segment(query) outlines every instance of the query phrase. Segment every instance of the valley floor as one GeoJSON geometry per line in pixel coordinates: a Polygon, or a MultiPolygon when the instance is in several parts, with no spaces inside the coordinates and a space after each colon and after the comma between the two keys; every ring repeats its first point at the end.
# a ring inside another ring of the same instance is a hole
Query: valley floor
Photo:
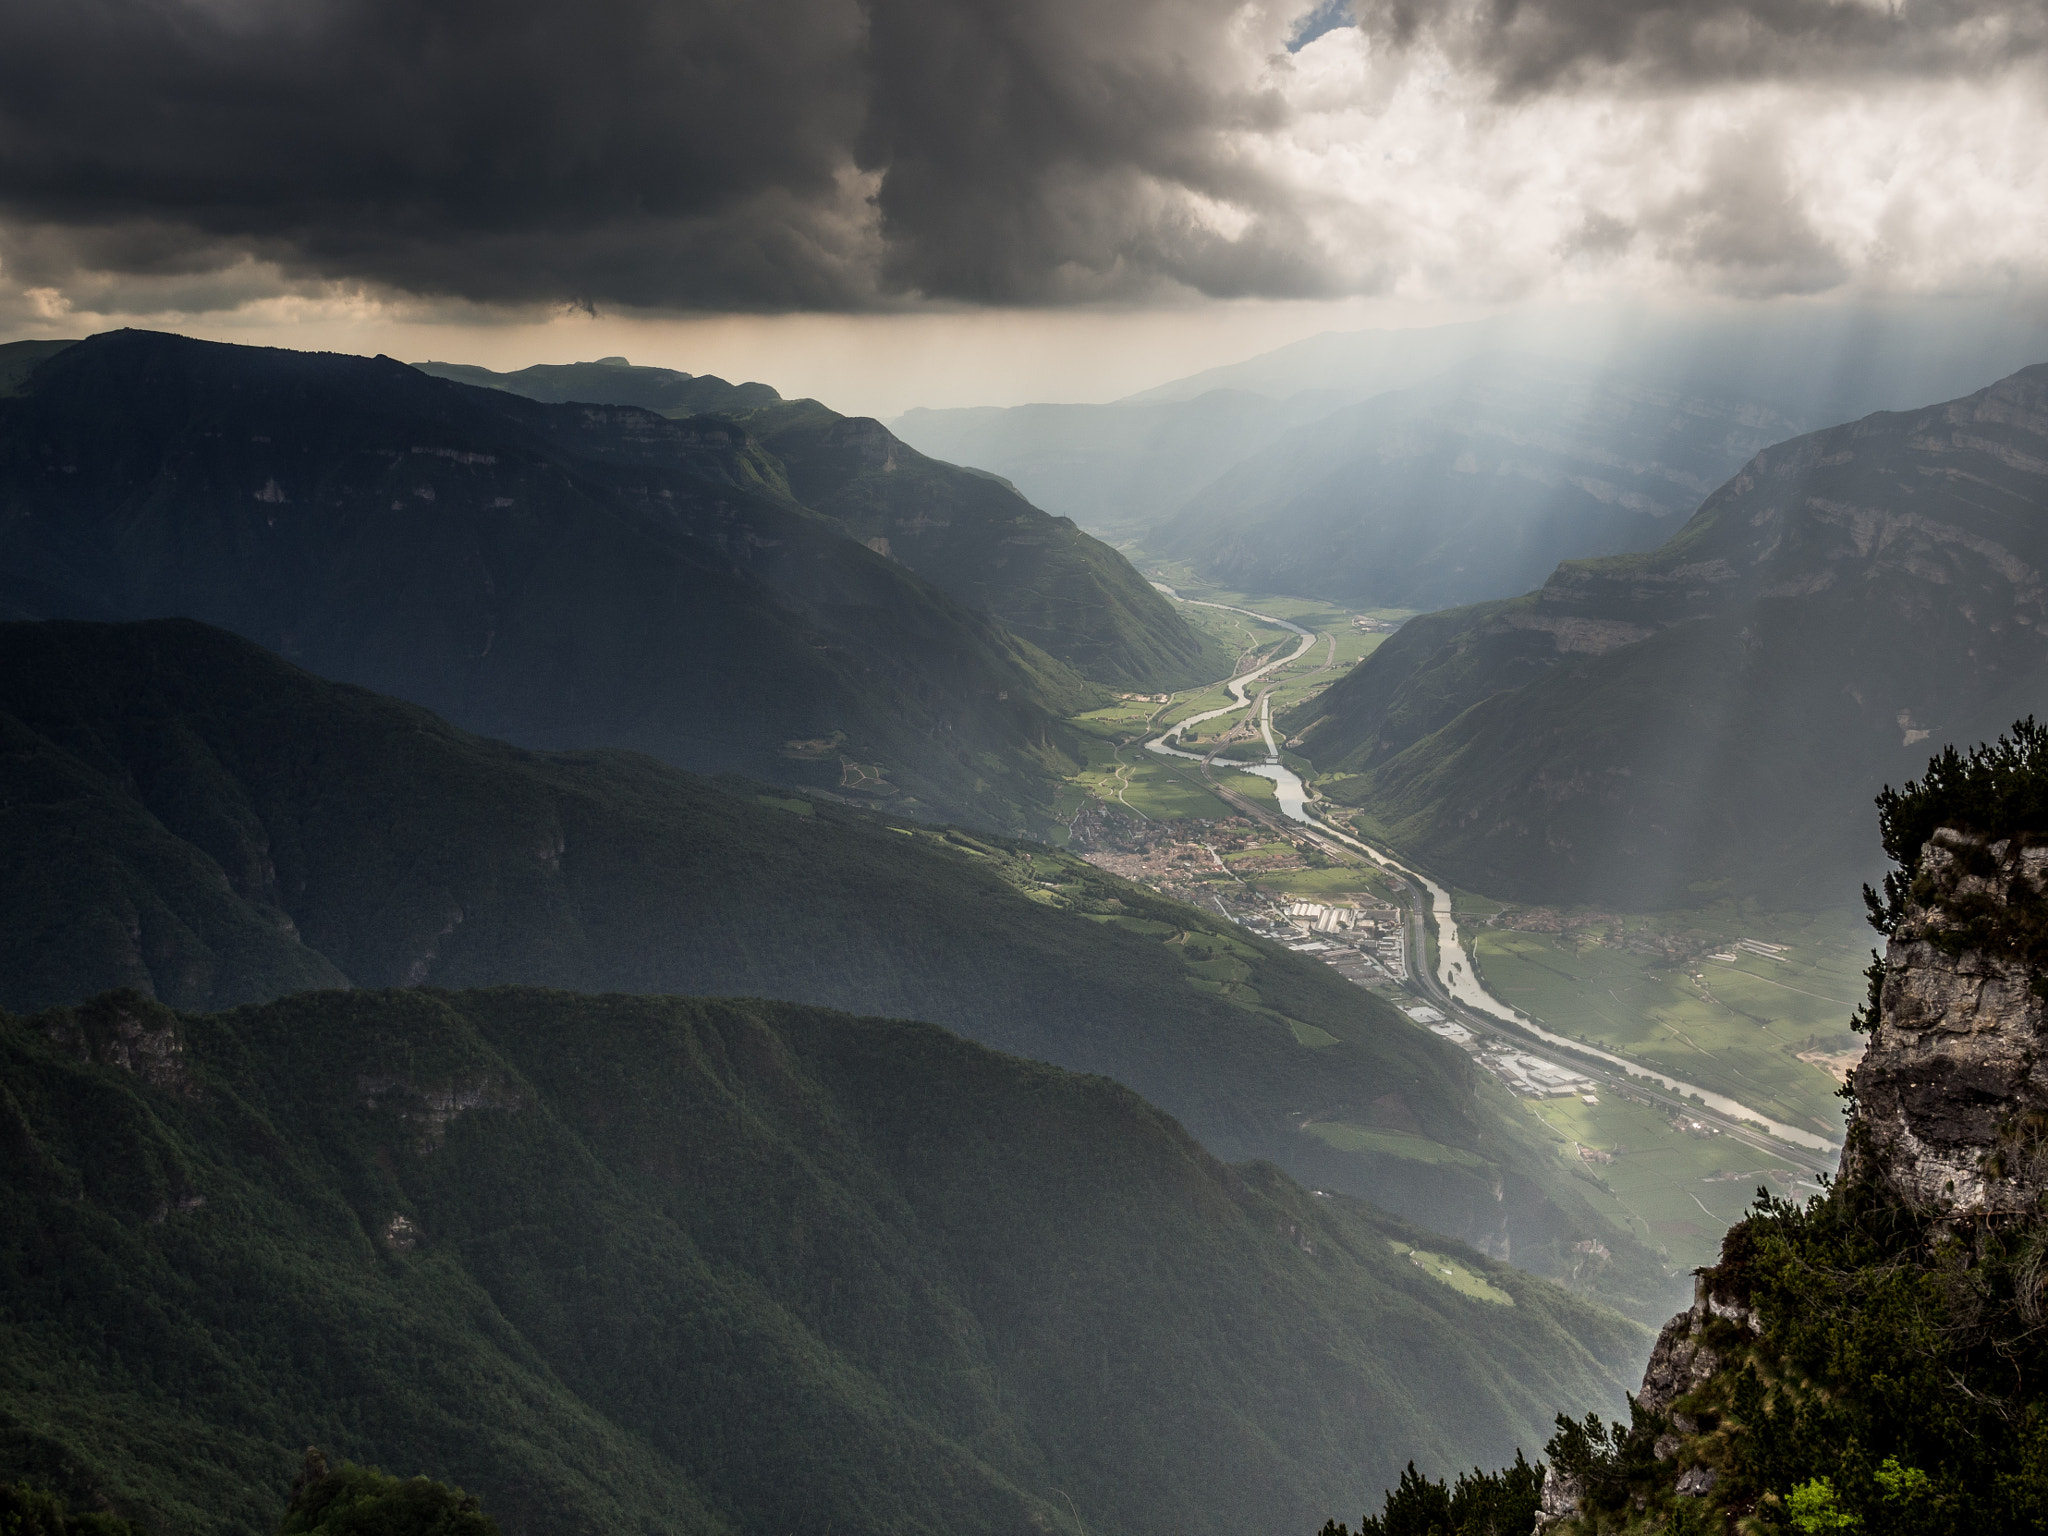
{"type": "MultiPolygon", "coordinates": [[[[1765,1187],[1776,1195],[1813,1191],[1829,1156],[1786,1144],[1653,1085],[1465,1014],[1433,987],[1435,927],[1423,923],[1408,885],[1280,815],[1274,784],[1239,767],[1266,762],[1259,702],[1269,691],[1277,711],[1328,685],[1406,615],[1340,611],[1323,602],[1210,590],[1178,570],[1151,572],[1181,597],[1233,605],[1183,610],[1238,652],[1240,676],[1298,648],[1297,636],[1233,608],[1283,618],[1314,633],[1299,657],[1248,687],[1249,708],[1218,716],[1178,739],[1205,762],[1147,753],[1144,742],[1175,723],[1232,702],[1223,684],[1172,695],[1130,696],[1074,720],[1089,740],[1087,766],[1070,781],[1058,804],[1071,849],[1104,868],[1220,914],[1331,964],[1352,981],[1388,995],[1422,1027],[1451,1039],[1522,1102],[1526,1113],[1594,1203],[1681,1269],[1712,1260],[1719,1235],[1765,1187]]],[[[1816,1135],[1839,1140],[1841,1117],[1835,1090],[1861,1049],[1847,1022],[1862,988],[1857,913],[1770,913],[1730,903],[1679,914],[1625,914],[1512,906],[1471,893],[1452,893],[1463,958],[1486,991],[1555,1034],[1577,1039],[1816,1135]]],[[[1380,1130],[1311,1125],[1303,1133],[1328,1139],[1380,1130]]],[[[1427,1158],[1431,1145],[1380,1149],[1427,1158]]]]}

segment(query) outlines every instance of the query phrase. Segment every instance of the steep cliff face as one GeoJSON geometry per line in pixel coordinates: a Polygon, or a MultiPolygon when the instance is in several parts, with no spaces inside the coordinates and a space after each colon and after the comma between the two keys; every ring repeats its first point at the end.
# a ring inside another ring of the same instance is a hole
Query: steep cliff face
{"type": "Polygon", "coordinates": [[[2043,1156],[2041,1130],[2048,1125],[2048,1060],[2042,1059],[2048,1008],[2033,955],[2048,888],[2048,845],[2013,837],[1995,840],[1945,827],[1937,830],[1921,852],[1909,900],[1889,939],[1868,1051],[1853,1079],[1857,1103],[1842,1169],[1844,1181],[1871,1179],[1916,1211],[1955,1217],[2018,1215],[2035,1211],[2048,1187],[2048,1156],[2043,1156]]]}
{"type": "MultiPolygon", "coordinates": [[[[2048,725],[2030,717],[1968,752],[1942,748],[1921,778],[1877,795],[1879,842],[1894,867],[1865,899],[1887,945],[1860,1028],[1870,1041],[1852,1081],[1854,1107],[1836,1186],[1801,1204],[1760,1192],[1749,1215],[1725,1234],[1718,1263],[1698,1272],[1694,1305],[1659,1334],[1627,1423],[1559,1417],[1529,1515],[1548,1536],[1668,1536],[1867,1531],[1893,1536],[2048,1530],[2048,1065],[2041,1060],[2048,1012],[2048,725]]],[[[1396,1521],[1398,1495],[1360,1536],[1407,1536],[1428,1526],[1396,1521]]],[[[1480,1536],[1499,1527],[1451,1520],[1451,1536],[1480,1536]]]]}

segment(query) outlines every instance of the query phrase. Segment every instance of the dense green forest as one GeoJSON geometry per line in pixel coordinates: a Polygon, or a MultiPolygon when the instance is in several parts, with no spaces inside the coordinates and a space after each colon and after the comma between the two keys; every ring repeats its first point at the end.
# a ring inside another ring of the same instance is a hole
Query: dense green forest
{"type": "Polygon", "coordinates": [[[766,384],[739,384],[613,360],[594,363],[541,365],[503,374],[467,365],[420,364],[430,374],[552,401],[584,401],[639,406],[676,418],[715,413],[741,425],[779,466],[794,497],[955,597],[997,617],[1006,627],[1095,682],[1150,691],[1208,684],[1228,672],[1232,658],[1151,587],[1120,553],[1064,518],[1043,513],[1000,477],[928,458],[871,418],[848,418],[814,400],[785,401],[766,384]]]}
{"type": "Polygon", "coordinates": [[[1654,1258],[1594,1214],[1515,1108],[1463,1055],[1320,964],[1044,846],[890,819],[829,799],[698,777],[628,753],[538,754],[470,736],[416,708],[313,677],[244,641],[182,620],[138,625],[0,624],[0,992],[0,1006],[30,1009],[129,985],[183,1008],[214,1009],[313,987],[526,983],[590,991],[755,995],[935,1021],[999,1048],[1117,1078],[1178,1117],[1218,1156],[1271,1159],[1312,1185],[1357,1193],[1541,1273],[1570,1274],[1579,1242],[1599,1241],[1613,1257],[1585,1283],[1645,1322],[1668,1313],[1667,1282],[1654,1258]],[[1345,1151],[1299,1130],[1307,1117],[1375,1131],[1345,1151]]]}
{"type": "Polygon", "coordinates": [[[460,1483],[510,1532],[732,1531],[926,1532],[1281,1532],[1363,1499],[1411,1455],[1440,1467],[1511,1455],[1564,1403],[1617,1404],[1644,1330],[1474,1252],[1456,1256],[1507,1299],[1467,1297],[1395,1251],[1423,1235],[1355,1200],[1312,1194],[1266,1163],[1227,1167],[1123,1086],[994,1053],[936,1028],[763,1002],[419,989],[314,992],[218,1015],[177,1015],[131,992],[0,1024],[0,1476],[25,1476],[160,1530],[267,1533],[302,1448],[460,1483]]]}
{"type": "Polygon", "coordinates": [[[392,360],[231,346],[123,330],[55,350],[16,343],[32,366],[0,392],[0,618],[198,618],[251,638],[320,672],[427,705],[469,727],[539,748],[629,747],[699,771],[731,771],[883,799],[902,814],[963,819],[1006,831],[1051,831],[1055,788],[1081,759],[1063,719],[1100,698],[1100,689],[991,617],[861,543],[792,496],[780,465],[741,426],[716,418],[673,421],[639,408],[554,405],[429,377],[392,360]]]}

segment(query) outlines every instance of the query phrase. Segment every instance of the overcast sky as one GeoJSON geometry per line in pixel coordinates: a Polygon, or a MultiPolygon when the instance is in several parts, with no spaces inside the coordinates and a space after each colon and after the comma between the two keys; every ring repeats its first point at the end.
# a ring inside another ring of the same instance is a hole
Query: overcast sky
{"type": "Polygon", "coordinates": [[[507,365],[617,353],[696,371],[743,373],[857,409],[1041,398],[1105,398],[1332,326],[1430,323],[1517,305],[1613,299],[1789,305],[1961,293],[2035,313],[2048,286],[2048,7],[1997,0],[1691,0],[1334,0],[449,0],[66,0],[0,6],[0,336],[79,334],[131,322],[202,334],[507,365]]]}

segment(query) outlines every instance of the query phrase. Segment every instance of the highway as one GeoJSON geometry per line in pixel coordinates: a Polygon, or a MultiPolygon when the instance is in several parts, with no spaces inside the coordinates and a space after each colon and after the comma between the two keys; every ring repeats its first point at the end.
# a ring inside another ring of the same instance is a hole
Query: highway
{"type": "MultiPolygon", "coordinates": [[[[1840,1144],[1772,1119],[1734,1099],[1546,1029],[1489,993],[1462,951],[1450,896],[1439,884],[1378,849],[1313,817],[1307,808],[1314,793],[1280,762],[1270,727],[1270,691],[1248,699],[1245,685],[1306,653],[1316,636],[1286,621],[1227,604],[1204,603],[1285,627],[1304,637],[1294,653],[1229,681],[1235,704],[1186,719],[1145,744],[1149,751],[1201,763],[1210,789],[1234,809],[1266,825],[1281,826],[1264,808],[1214,782],[1207,757],[1171,746],[1172,738],[1186,726],[1257,704],[1271,762],[1265,765],[1230,764],[1232,770],[1273,779],[1282,816],[1305,827],[1325,852],[1338,857],[1362,855],[1407,886],[1412,896],[1408,909],[1410,974],[1421,990],[1440,1011],[1481,1036],[1496,1038],[1556,1060],[1608,1088],[1679,1112],[1734,1139],[1815,1172],[1834,1173],[1840,1144]],[[1437,967],[1429,967],[1424,912],[1433,917],[1440,937],[1437,967]]],[[[1194,602],[1160,583],[1153,585],[1179,602],[1194,602]]]]}
{"type": "MultiPolygon", "coordinates": [[[[1178,602],[1239,613],[1285,629],[1300,637],[1300,642],[1293,652],[1230,679],[1225,683],[1234,703],[1188,717],[1169,728],[1163,735],[1146,744],[1149,750],[1201,761],[1201,755],[1177,750],[1168,745],[1174,736],[1189,727],[1252,706],[1253,700],[1247,696],[1247,686],[1261,677],[1300,658],[1315,643],[1315,633],[1285,620],[1230,605],[1185,598],[1169,586],[1154,581],[1155,588],[1178,602]]],[[[1266,735],[1269,750],[1277,757],[1268,728],[1266,735]]],[[[1270,718],[1270,704],[1266,716],[1270,718]]]]}

